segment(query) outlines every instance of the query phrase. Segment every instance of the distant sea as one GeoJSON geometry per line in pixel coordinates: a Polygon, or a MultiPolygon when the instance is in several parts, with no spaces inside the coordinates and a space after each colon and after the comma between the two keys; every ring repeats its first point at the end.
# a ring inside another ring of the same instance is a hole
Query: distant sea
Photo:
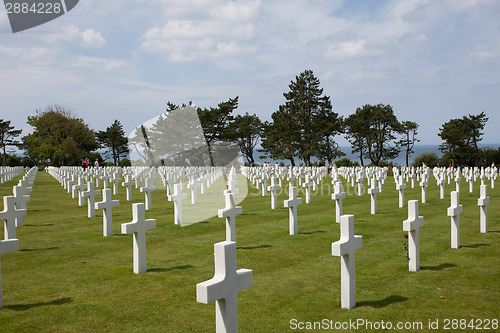
{"type": "MultiPolygon", "coordinates": [[[[422,153],[427,152],[434,152],[440,157],[443,155],[439,149],[439,145],[415,145],[413,149],[414,153],[410,154],[409,159],[409,165],[411,165],[414,158],[422,153]]],[[[265,162],[270,162],[273,166],[277,161],[278,163],[282,162],[286,165],[290,164],[289,160],[272,160],[268,158],[259,158],[263,155],[255,150],[254,153],[254,158],[257,164],[262,164],[265,162]]],[[[340,158],[346,157],[354,161],[360,162],[358,155],[353,154],[351,153],[352,147],[340,147],[341,151],[347,155],[340,158]]],[[[406,165],[405,158],[405,151],[402,151],[394,160],[393,158],[394,165],[404,166],[406,165]]],[[[479,144],[479,148],[483,148],[487,147],[495,149],[499,148],[500,144],[479,144]]],[[[295,158],[295,164],[300,165],[303,161],[295,158]]],[[[369,158],[364,158],[365,165],[370,164],[369,158]]],[[[313,157],[312,161],[316,161],[317,159],[313,157]]]]}

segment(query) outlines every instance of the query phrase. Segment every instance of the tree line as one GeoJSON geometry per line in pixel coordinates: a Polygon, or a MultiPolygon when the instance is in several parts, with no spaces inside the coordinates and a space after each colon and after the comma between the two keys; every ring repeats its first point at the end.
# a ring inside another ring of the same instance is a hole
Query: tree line
{"type": "MultiPolygon", "coordinates": [[[[409,158],[418,139],[418,124],[410,120],[398,121],[391,104],[363,105],[346,118],[333,111],[330,97],[324,94],[319,81],[311,70],[304,70],[288,86],[290,91],[283,93],[286,102],[271,114],[271,121],[262,121],[256,114],[232,115],[238,107],[238,95],[209,108],[193,107],[191,102],[179,106],[167,101],[165,113],[149,128],[142,126],[136,128],[135,137],[130,140],[131,147],[141,146],[146,155],[154,153],[168,155],[165,142],[182,152],[181,136],[196,137],[199,130],[209,150],[208,163],[214,165],[216,155],[216,148],[224,143],[237,147],[245,158],[248,165],[256,164],[254,152],[260,143],[262,157],[277,160],[288,160],[293,167],[296,159],[302,160],[306,166],[311,166],[313,158],[329,165],[344,155],[334,138],[340,135],[347,139],[363,167],[368,160],[370,165],[381,166],[387,165],[401,153],[405,154],[406,165],[409,166],[409,158]],[[195,108],[200,123],[187,120],[187,113],[175,112],[187,106],[195,108]],[[190,128],[178,125],[185,123],[195,124],[190,128]],[[179,119],[174,126],[166,120],[179,119]],[[161,132],[165,133],[160,139],[154,136],[161,132]]],[[[10,121],[0,120],[0,144],[3,164],[52,165],[79,165],[84,158],[103,160],[97,149],[105,149],[105,157],[113,161],[113,165],[129,165],[129,146],[121,122],[117,120],[103,131],[93,131],[82,119],[75,116],[68,109],[55,105],[28,117],[27,123],[34,128],[33,132],[19,139],[21,132],[10,125],[10,121]],[[25,157],[21,159],[6,152],[7,146],[15,146],[24,151],[25,157]]],[[[451,120],[442,125],[438,134],[442,141],[439,149],[444,153],[439,162],[456,166],[465,165],[484,165],[499,161],[500,149],[480,149],[477,144],[482,140],[483,130],[488,119],[482,111],[479,115],[470,115],[451,120]]],[[[189,155],[177,155],[168,163],[175,163],[175,159],[185,161],[207,158],[191,149],[189,155]]],[[[428,155],[416,160],[433,164],[437,156],[428,155]]],[[[140,156],[146,161],[152,162],[152,157],[140,156]]]]}

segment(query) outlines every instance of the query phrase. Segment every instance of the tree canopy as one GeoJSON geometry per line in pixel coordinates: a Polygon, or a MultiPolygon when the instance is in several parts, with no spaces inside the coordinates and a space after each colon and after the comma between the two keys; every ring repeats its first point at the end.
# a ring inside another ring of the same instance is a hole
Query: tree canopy
{"type": "Polygon", "coordinates": [[[14,126],[11,126],[11,121],[5,121],[2,119],[0,119],[0,147],[2,150],[2,165],[5,166],[7,161],[7,152],[6,150],[7,146],[15,146],[19,147],[22,143],[16,139],[20,135],[23,130],[16,130],[14,126]]]}
{"type": "Polygon", "coordinates": [[[443,141],[439,148],[444,154],[442,159],[450,159],[453,166],[458,165],[473,165],[478,166],[480,161],[481,153],[478,144],[482,139],[482,131],[488,119],[483,111],[480,114],[464,116],[460,118],[453,119],[443,124],[439,131],[438,135],[443,141]]]}
{"type": "Polygon", "coordinates": [[[341,155],[333,137],[342,131],[342,121],[332,109],[330,97],[323,94],[323,90],[320,86],[320,81],[314,75],[312,70],[306,70],[294,78],[296,79],[289,84],[289,91],[283,94],[286,100],[272,116],[273,122],[267,125],[264,131],[263,148],[272,157],[286,158],[292,160],[296,156],[304,160],[306,165],[310,166],[312,157],[331,160],[336,156],[341,155]],[[279,147],[276,141],[277,140],[285,146],[279,147]]]}
{"type": "Polygon", "coordinates": [[[105,131],[99,131],[97,134],[97,138],[99,143],[101,147],[106,148],[108,153],[110,154],[113,159],[114,165],[119,165],[121,157],[127,156],[128,152],[128,141],[124,131],[123,126],[117,118],[113,123],[113,124],[107,127],[105,131]]]}
{"type": "Polygon", "coordinates": [[[394,140],[396,134],[401,131],[401,126],[397,119],[391,106],[382,104],[372,105],[367,104],[360,108],[357,108],[355,113],[350,115],[346,121],[347,133],[347,137],[353,147],[353,153],[359,152],[362,165],[363,165],[363,156],[368,157],[375,166],[379,166],[382,162],[386,162],[393,159],[398,156],[399,152],[397,144],[394,140]]]}
{"type": "Polygon", "coordinates": [[[59,166],[64,165],[80,165],[82,159],[88,156],[90,152],[98,147],[95,134],[82,119],[72,115],[70,110],[60,106],[56,105],[54,106],[49,106],[43,111],[36,110],[36,115],[28,117],[28,124],[34,128],[34,132],[23,137],[24,147],[28,156],[29,156],[37,162],[48,163],[59,166]]]}

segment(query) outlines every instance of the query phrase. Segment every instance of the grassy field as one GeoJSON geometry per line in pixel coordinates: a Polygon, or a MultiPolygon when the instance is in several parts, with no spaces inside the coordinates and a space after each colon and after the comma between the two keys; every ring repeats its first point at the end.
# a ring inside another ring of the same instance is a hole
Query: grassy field
{"type": "MultiPolygon", "coordinates": [[[[357,196],[345,183],[344,213],[355,215],[355,235],[363,235],[363,247],[356,252],[356,272],[357,308],[350,310],[340,309],[340,258],[331,256],[331,243],[339,240],[339,224],[335,223],[335,204],[330,198],[331,180],[328,176],[312,198],[312,203],[298,206],[298,235],[288,236],[288,210],[282,206],[288,191],[280,192],[278,210],[270,210],[270,196],[262,197],[252,184],[248,183],[249,194],[241,204],[244,214],[237,217],[237,267],[253,269],[253,287],[242,291],[238,298],[240,332],[292,332],[299,322],[345,323],[366,321],[355,332],[371,331],[369,324],[406,322],[415,327],[399,331],[472,331],[471,327],[460,330],[460,319],[486,328],[484,319],[500,319],[500,180],[495,189],[489,189],[488,234],[479,233],[478,181],[470,194],[466,183],[462,181],[460,202],[463,206],[460,222],[460,249],[450,249],[450,219],[446,214],[454,184],[446,185],[446,199],[439,200],[439,190],[433,177],[430,182],[426,204],[420,204],[420,213],[424,218],[424,225],[420,230],[420,272],[409,272],[401,222],[407,218],[407,207],[398,209],[398,195],[392,178],[388,179],[378,197],[378,215],[370,215],[370,195],[357,196]],[[438,330],[429,330],[429,323],[437,320],[438,330]]],[[[134,188],[133,202],[126,202],[124,188],[120,187],[120,207],[113,209],[113,237],[102,237],[102,211],[98,209],[96,218],[86,218],[87,207],[80,207],[52,176],[40,171],[36,178],[23,227],[16,229],[21,251],[2,255],[3,299],[4,308],[0,310],[0,332],[215,332],[215,305],[196,303],[196,284],[212,278],[214,273],[213,243],[225,240],[225,221],[216,217],[185,227],[173,225],[173,203],[167,201],[166,190],[158,190],[152,193],[152,209],[146,212],[146,218],[155,218],[157,227],[146,232],[148,272],[137,276],[132,272],[132,235],[120,234],[120,223],[131,222],[131,203],[144,201],[144,195],[134,188]]],[[[408,183],[404,200],[420,199],[420,188],[411,189],[408,183]]],[[[10,195],[18,179],[0,185],[0,195],[10,195]]],[[[298,195],[305,197],[302,188],[298,195]]]]}

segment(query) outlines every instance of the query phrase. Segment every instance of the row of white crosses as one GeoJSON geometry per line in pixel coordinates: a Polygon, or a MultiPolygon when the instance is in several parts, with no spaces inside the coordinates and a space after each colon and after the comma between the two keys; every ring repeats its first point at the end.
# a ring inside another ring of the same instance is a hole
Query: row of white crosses
{"type": "Polygon", "coordinates": [[[216,332],[238,332],[238,319],[237,296],[239,292],[252,286],[253,284],[253,270],[245,269],[236,270],[236,229],[235,218],[242,213],[242,208],[235,206],[234,194],[238,192],[234,186],[236,178],[230,175],[235,173],[232,168],[227,185],[231,184],[231,187],[224,191],[225,201],[225,208],[218,211],[218,217],[226,219],[226,239],[225,241],[214,244],[215,268],[215,274],[213,278],[202,283],[198,283],[196,287],[197,301],[201,303],[208,304],[215,301],[216,313],[216,332]]]}
{"type": "Polygon", "coordinates": [[[2,184],[5,182],[9,181],[25,172],[25,169],[21,166],[10,167],[6,166],[0,166],[0,184],[2,184]]]}
{"type": "MultiPolygon", "coordinates": [[[[0,211],[0,220],[4,220],[4,240],[0,240],[0,308],[4,307],[3,306],[2,277],[1,270],[1,258],[3,254],[19,251],[19,241],[16,235],[16,227],[19,227],[23,225],[23,218],[27,213],[27,209],[26,204],[30,197],[31,192],[37,172],[37,168],[35,167],[29,170],[24,177],[20,180],[18,185],[13,187],[14,196],[3,196],[3,211],[0,211]]],[[[15,170],[25,170],[21,167],[15,170]]],[[[15,175],[19,176],[20,172],[15,175]]],[[[12,176],[9,180],[13,180],[12,176]]]]}

